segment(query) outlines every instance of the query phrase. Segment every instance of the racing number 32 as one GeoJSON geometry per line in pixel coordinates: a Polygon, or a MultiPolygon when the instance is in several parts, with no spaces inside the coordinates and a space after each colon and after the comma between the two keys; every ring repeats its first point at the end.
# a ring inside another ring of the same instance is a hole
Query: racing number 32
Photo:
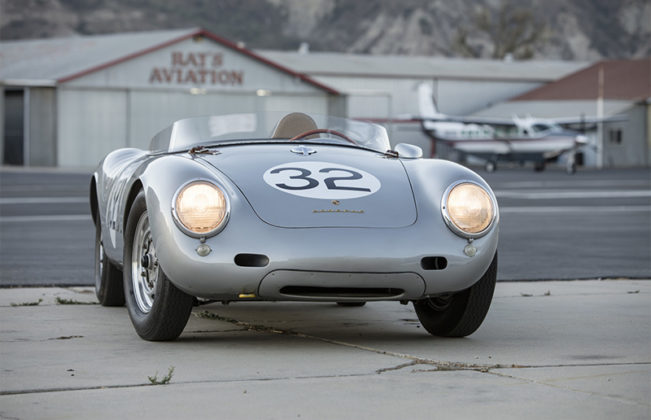
{"type": "MultiPolygon", "coordinates": [[[[322,168],[319,172],[323,174],[326,174],[333,171],[348,172],[351,176],[344,176],[325,178],[323,182],[329,190],[368,191],[366,192],[371,192],[371,188],[351,187],[343,187],[345,186],[335,184],[336,181],[352,181],[358,179],[362,179],[362,174],[349,169],[337,168],[322,168]]],[[[287,190],[308,190],[317,187],[320,182],[310,176],[312,172],[304,168],[277,168],[270,172],[273,174],[277,174],[283,171],[298,171],[302,174],[298,175],[290,176],[289,179],[300,179],[305,180],[307,184],[295,187],[285,184],[276,184],[277,187],[287,190]]]]}
{"type": "MultiPolygon", "coordinates": [[[[349,173],[350,176],[340,177],[329,177],[322,180],[328,190],[342,190],[355,191],[372,192],[369,188],[345,186],[335,184],[338,181],[350,181],[362,179],[362,174],[359,173],[353,170],[341,168],[323,168],[318,171],[320,173],[329,173],[333,171],[349,173]]],[[[276,168],[269,173],[276,174],[286,171],[297,171],[301,174],[289,176],[289,179],[296,180],[302,180],[306,182],[306,185],[295,186],[291,186],[284,183],[275,184],[277,187],[288,190],[306,190],[318,187],[319,181],[311,177],[312,173],[310,170],[304,168],[292,167],[284,167],[280,168],[276,168]]]]}
{"type": "Polygon", "coordinates": [[[268,169],[263,175],[264,182],[278,191],[305,198],[318,199],[352,199],[366,196],[376,193],[381,187],[381,183],[374,175],[361,169],[332,162],[314,161],[307,161],[303,162],[291,162],[283,163],[268,169]]]}

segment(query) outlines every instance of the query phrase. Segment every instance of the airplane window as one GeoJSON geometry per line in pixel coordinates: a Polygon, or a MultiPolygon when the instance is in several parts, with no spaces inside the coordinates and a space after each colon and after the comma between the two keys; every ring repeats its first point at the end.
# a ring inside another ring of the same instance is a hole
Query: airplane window
{"type": "Polygon", "coordinates": [[[549,130],[549,126],[544,124],[533,124],[532,128],[534,132],[540,132],[549,130]]]}

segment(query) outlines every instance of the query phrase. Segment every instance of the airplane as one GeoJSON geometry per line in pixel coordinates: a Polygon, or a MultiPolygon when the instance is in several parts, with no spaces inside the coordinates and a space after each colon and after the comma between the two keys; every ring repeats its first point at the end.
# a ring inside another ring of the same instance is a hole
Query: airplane
{"type": "Polygon", "coordinates": [[[432,158],[436,154],[436,143],[447,144],[460,154],[460,158],[464,160],[469,155],[485,160],[485,169],[489,172],[496,170],[498,161],[526,163],[533,162],[535,171],[543,171],[547,163],[557,161],[561,155],[566,154],[566,171],[570,174],[576,173],[576,153],[582,147],[588,144],[588,138],[579,131],[564,129],[560,124],[568,124],[580,125],[581,131],[585,131],[586,125],[606,121],[619,120],[619,117],[600,118],[594,117],[579,117],[551,119],[535,118],[529,116],[522,118],[515,116],[509,119],[500,118],[451,116],[438,112],[435,104],[431,85],[423,83],[418,86],[418,93],[420,116],[415,118],[421,122],[422,131],[432,140],[432,158]]]}

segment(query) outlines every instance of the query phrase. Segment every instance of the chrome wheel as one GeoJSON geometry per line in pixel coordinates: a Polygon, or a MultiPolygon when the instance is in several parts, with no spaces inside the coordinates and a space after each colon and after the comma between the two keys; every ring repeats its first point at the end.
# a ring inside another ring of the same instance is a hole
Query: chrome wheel
{"type": "Polygon", "coordinates": [[[133,243],[131,262],[131,277],[134,295],[138,308],[144,313],[150,313],[155,299],[156,287],[158,276],[158,263],[151,233],[147,211],[144,211],[141,215],[136,226],[133,243]]]}
{"type": "MultiPolygon", "coordinates": [[[[124,295],[130,318],[138,335],[143,339],[155,341],[172,340],[178,337],[184,329],[192,310],[194,298],[175,287],[158,264],[153,233],[151,229],[151,221],[148,215],[144,191],[140,191],[135,198],[129,212],[124,232],[124,246],[123,250],[124,272],[124,295]]],[[[110,261],[106,260],[105,267],[111,267],[110,261]]]]}

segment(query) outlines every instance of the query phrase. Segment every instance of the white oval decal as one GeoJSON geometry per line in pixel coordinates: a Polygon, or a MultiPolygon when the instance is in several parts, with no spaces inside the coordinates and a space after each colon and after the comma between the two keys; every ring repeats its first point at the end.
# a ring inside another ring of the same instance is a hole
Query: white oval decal
{"type": "Polygon", "coordinates": [[[380,181],[373,175],[362,170],[344,165],[326,162],[315,162],[292,162],[278,165],[267,170],[263,176],[265,182],[272,187],[284,192],[302,197],[320,199],[349,199],[363,197],[377,192],[381,187],[380,181]]]}

